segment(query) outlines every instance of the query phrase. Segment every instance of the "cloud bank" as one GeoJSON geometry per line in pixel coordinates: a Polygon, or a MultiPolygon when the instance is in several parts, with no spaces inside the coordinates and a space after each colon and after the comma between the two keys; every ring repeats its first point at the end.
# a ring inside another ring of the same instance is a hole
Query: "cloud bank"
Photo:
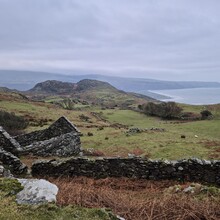
{"type": "Polygon", "coordinates": [[[35,1],[25,0],[0,0],[0,69],[36,70],[49,71],[69,74],[74,73],[98,73],[102,74],[174,80],[197,80],[220,81],[220,1],[216,0],[135,0],[84,0],[39,0],[35,1]]]}

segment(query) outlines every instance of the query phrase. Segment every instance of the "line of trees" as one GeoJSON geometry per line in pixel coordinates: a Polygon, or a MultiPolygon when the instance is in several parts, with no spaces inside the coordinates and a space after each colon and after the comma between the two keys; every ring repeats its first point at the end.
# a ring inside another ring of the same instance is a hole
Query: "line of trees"
{"type": "Polygon", "coordinates": [[[179,117],[183,109],[178,106],[175,102],[164,102],[156,104],[157,103],[150,102],[138,107],[142,110],[142,111],[148,115],[153,116],[157,116],[166,119],[174,119],[179,117]]]}
{"type": "Polygon", "coordinates": [[[192,120],[199,120],[212,119],[213,116],[211,112],[207,110],[204,110],[199,113],[201,114],[189,112],[183,112],[183,109],[180,107],[174,102],[163,102],[159,103],[149,102],[148,103],[141,105],[138,106],[139,109],[146,114],[151,116],[155,116],[170,120],[173,119],[192,120]]]}

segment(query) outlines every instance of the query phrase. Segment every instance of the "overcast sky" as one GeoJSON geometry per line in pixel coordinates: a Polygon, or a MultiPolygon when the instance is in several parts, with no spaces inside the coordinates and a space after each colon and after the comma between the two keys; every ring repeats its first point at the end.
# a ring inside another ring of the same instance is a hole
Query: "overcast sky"
{"type": "Polygon", "coordinates": [[[173,80],[187,80],[220,81],[220,0],[214,0],[0,0],[0,69],[35,70],[64,73],[91,73],[173,80]]]}

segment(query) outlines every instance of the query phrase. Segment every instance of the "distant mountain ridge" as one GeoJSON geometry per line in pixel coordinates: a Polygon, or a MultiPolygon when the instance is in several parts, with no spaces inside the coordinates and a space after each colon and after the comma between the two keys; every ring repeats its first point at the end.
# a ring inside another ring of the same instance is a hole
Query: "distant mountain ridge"
{"type": "Polygon", "coordinates": [[[48,80],[55,80],[75,83],[81,80],[86,79],[93,79],[107,82],[118,89],[123,90],[128,92],[132,92],[141,93],[147,95],[148,90],[162,90],[175,89],[198,88],[220,88],[220,82],[210,82],[188,81],[168,81],[149,79],[133,78],[129,78],[109,76],[99,75],[95,74],[77,75],[67,75],[51,73],[43,72],[26,71],[4,70],[0,70],[0,87],[6,87],[14,89],[22,90],[26,90],[30,89],[35,85],[40,82],[48,80]]]}

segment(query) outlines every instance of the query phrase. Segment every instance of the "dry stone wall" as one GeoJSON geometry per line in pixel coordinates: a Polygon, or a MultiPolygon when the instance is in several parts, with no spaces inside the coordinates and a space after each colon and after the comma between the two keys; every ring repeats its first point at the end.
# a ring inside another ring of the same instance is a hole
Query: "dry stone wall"
{"type": "Polygon", "coordinates": [[[142,179],[159,180],[168,179],[172,179],[182,181],[191,181],[211,183],[213,184],[220,185],[220,160],[211,161],[196,159],[181,160],[175,161],[150,160],[139,158],[112,158],[98,159],[94,160],[85,158],[70,158],[72,159],[61,161],[57,160],[43,161],[39,161],[34,163],[32,167],[32,176],[51,176],[53,177],[68,176],[72,177],[77,176],[83,176],[96,178],[117,177],[124,177],[142,179]]]}

